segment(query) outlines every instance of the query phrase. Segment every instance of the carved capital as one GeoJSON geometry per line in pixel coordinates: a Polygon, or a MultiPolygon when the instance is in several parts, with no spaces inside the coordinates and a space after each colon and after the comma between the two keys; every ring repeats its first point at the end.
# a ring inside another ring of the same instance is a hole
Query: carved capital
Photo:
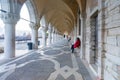
{"type": "Polygon", "coordinates": [[[31,29],[38,30],[40,26],[40,24],[31,23],[29,24],[31,29]]]}
{"type": "Polygon", "coordinates": [[[48,28],[48,32],[51,33],[52,31],[52,27],[50,25],[48,28]]]}
{"type": "Polygon", "coordinates": [[[41,26],[41,30],[46,32],[48,29],[47,27],[43,26],[41,26]]]}
{"type": "Polygon", "coordinates": [[[17,22],[20,18],[20,16],[18,15],[13,14],[9,13],[3,13],[5,14],[1,14],[0,17],[3,21],[5,23],[12,24],[16,24],[17,22]]]}
{"type": "Polygon", "coordinates": [[[86,13],[85,12],[81,14],[80,15],[80,19],[86,18],[86,13]]]}

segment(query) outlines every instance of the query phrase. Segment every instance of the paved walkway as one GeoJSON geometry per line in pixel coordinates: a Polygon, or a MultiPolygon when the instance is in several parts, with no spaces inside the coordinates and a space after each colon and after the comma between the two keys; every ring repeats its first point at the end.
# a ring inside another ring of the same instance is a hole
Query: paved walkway
{"type": "Polygon", "coordinates": [[[49,47],[44,48],[40,50],[35,51],[18,58],[8,62],[0,66],[0,80],[92,80],[87,70],[81,61],[79,57],[80,56],[76,54],[72,54],[69,46],[67,40],[63,40],[58,42],[56,43],[58,44],[54,44],[49,47]]]}
{"type": "MultiPolygon", "coordinates": [[[[16,58],[17,58],[24,55],[29,54],[27,53],[34,51],[32,50],[17,50],[15,51],[16,55],[15,53],[16,58]]],[[[1,53],[0,56],[0,65],[6,63],[4,62],[8,62],[14,59],[15,58],[11,59],[5,59],[4,57],[4,53],[1,53]]]]}

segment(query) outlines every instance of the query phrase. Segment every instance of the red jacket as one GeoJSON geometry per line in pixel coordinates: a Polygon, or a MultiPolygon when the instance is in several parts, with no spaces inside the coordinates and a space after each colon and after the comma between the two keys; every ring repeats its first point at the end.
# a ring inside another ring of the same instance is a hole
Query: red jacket
{"type": "Polygon", "coordinates": [[[77,40],[74,45],[74,48],[80,47],[80,43],[81,44],[80,40],[77,40]]]}

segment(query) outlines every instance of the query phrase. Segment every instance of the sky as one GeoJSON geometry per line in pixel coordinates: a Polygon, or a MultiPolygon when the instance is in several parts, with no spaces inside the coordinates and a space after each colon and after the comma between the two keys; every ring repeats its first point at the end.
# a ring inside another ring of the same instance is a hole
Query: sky
{"type": "MultiPolygon", "coordinates": [[[[31,31],[30,27],[29,26],[29,22],[22,19],[20,19],[16,25],[16,30],[25,31],[31,31]]],[[[30,20],[29,15],[28,9],[27,8],[25,4],[24,4],[22,8],[20,13],[20,17],[25,19],[30,20]]],[[[0,27],[4,27],[4,24],[0,18],[0,27]]]]}

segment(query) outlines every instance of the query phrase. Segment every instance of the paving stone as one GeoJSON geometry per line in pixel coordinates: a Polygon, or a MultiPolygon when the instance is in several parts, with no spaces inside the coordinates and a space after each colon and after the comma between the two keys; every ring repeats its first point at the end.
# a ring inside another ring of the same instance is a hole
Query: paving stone
{"type": "MultiPolygon", "coordinates": [[[[57,56],[59,57],[54,60],[56,60],[60,63],[60,67],[64,67],[62,66],[68,65],[69,67],[73,67],[72,64],[71,56],[67,54],[62,54],[64,55],[57,56]]],[[[70,52],[70,54],[71,54],[71,53],[70,52]]]]}
{"type": "Polygon", "coordinates": [[[47,51],[43,54],[52,55],[60,54],[62,52],[59,50],[49,50],[47,51]]]}
{"type": "Polygon", "coordinates": [[[52,44],[51,47],[53,48],[48,47],[43,49],[40,51],[40,50],[33,52],[29,55],[26,55],[19,58],[16,58],[19,60],[14,59],[16,60],[9,61],[9,63],[2,65],[1,64],[0,76],[0,80],[83,80],[82,77],[82,76],[86,78],[84,79],[86,80],[92,80],[87,70],[83,64],[79,57],[76,57],[76,54],[72,54],[70,50],[70,48],[67,42],[68,41],[62,40],[64,41],[58,42],[57,46],[56,44],[52,44]],[[42,51],[44,52],[41,52],[42,51]]]}

